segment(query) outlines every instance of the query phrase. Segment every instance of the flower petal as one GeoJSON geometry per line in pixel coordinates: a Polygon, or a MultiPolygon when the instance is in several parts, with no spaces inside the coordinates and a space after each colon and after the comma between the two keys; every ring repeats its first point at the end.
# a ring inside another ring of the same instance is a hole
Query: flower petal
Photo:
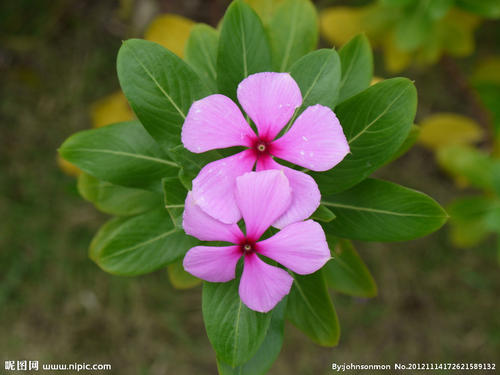
{"type": "Polygon", "coordinates": [[[229,224],[238,222],[241,218],[241,214],[236,204],[234,193],[236,177],[252,170],[255,163],[255,158],[254,153],[250,150],[246,150],[235,155],[212,162],[206,165],[199,173],[192,183],[193,187],[193,197],[197,204],[209,215],[225,223],[229,224]]]}
{"type": "Polygon", "coordinates": [[[190,109],[183,125],[181,137],[185,147],[192,152],[199,153],[214,149],[231,147],[236,146],[252,146],[252,140],[256,138],[255,134],[244,118],[238,106],[230,99],[223,95],[215,94],[194,102],[190,109]]]}
{"type": "Polygon", "coordinates": [[[264,232],[286,211],[291,202],[291,191],[288,180],[283,171],[273,170],[268,170],[260,172],[251,172],[237,178],[235,196],[237,205],[245,222],[247,238],[255,241],[259,239],[264,232]]]}
{"type": "Polygon", "coordinates": [[[311,220],[306,220],[308,221],[295,223],[289,225],[273,236],[263,241],[257,243],[257,252],[278,262],[296,273],[304,275],[312,273],[320,269],[331,257],[325,235],[321,225],[311,220]]]}
{"type": "Polygon", "coordinates": [[[305,220],[313,214],[320,204],[321,195],[316,182],[310,175],[284,166],[274,161],[271,157],[266,158],[260,158],[257,163],[257,170],[278,169],[283,170],[289,181],[290,186],[292,190],[292,201],[286,212],[275,221],[272,225],[277,228],[282,228],[292,223],[305,220]]]}
{"type": "Polygon", "coordinates": [[[225,241],[235,243],[239,243],[244,236],[237,224],[226,224],[219,221],[210,216],[203,211],[196,202],[191,191],[189,192],[185,202],[185,207],[183,215],[183,227],[186,233],[203,241],[225,241]]]}
{"type": "Polygon", "coordinates": [[[259,137],[267,141],[272,141],[283,127],[288,123],[296,108],[302,104],[302,96],[299,87],[292,77],[287,73],[262,72],[251,75],[242,81],[239,85],[237,91],[237,96],[241,105],[246,112],[255,123],[258,129],[259,137]]]}
{"type": "Polygon", "coordinates": [[[333,111],[327,107],[318,104],[307,108],[297,119],[287,133],[272,143],[272,152],[274,156],[315,171],[325,171],[337,165],[349,152],[349,146],[339,121],[333,111]]]}
{"type": "Polygon", "coordinates": [[[226,282],[235,278],[235,271],[237,263],[242,254],[238,246],[216,247],[198,246],[189,250],[186,254],[183,261],[183,266],[186,271],[199,278],[211,282],[226,282]]]}
{"type": "Polygon", "coordinates": [[[269,265],[264,262],[255,254],[247,254],[244,259],[244,267],[239,287],[239,294],[241,299],[246,306],[253,310],[265,313],[273,309],[282,298],[289,293],[294,279],[283,269],[269,265]]]}

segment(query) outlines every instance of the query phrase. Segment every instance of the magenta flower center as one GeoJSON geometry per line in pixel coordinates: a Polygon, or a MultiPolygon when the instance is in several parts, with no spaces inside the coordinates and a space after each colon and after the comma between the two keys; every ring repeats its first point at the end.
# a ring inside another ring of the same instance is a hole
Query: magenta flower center
{"type": "Polygon", "coordinates": [[[252,241],[246,238],[245,238],[241,244],[240,245],[240,250],[243,255],[254,253],[256,252],[256,248],[255,241],[252,241]]]}
{"type": "Polygon", "coordinates": [[[271,142],[265,139],[259,138],[256,137],[253,143],[252,149],[253,149],[257,158],[258,158],[262,156],[269,155],[271,152],[271,142]]]}

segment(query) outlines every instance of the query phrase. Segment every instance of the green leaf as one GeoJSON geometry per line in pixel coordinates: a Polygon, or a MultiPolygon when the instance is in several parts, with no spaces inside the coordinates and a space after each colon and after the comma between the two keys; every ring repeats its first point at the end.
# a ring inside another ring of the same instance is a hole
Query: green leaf
{"type": "Polygon", "coordinates": [[[220,375],[240,375],[244,374],[259,375],[265,375],[277,358],[282,348],[284,333],[284,316],[286,305],[286,297],[273,310],[270,325],[263,343],[255,354],[250,360],[239,366],[233,368],[219,359],[217,361],[217,365],[220,375]]]}
{"type": "Polygon", "coordinates": [[[223,19],[219,42],[217,61],[217,79],[219,92],[235,100],[236,100],[236,88],[241,81],[248,76],[254,73],[272,70],[271,65],[271,56],[270,47],[261,21],[255,12],[251,7],[240,0],[235,0],[228,8],[223,19]]]}
{"type": "Polygon", "coordinates": [[[304,276],[293,274],[294,282],[288,298],[286,316],[295,326],[301,330],[317,344],[325,346],[335,346],[338,342],[340,335],[340,328],[335,310],[332,301],[328,292],[325,280],[321,269],[315,273],[304,276]]]}
{"type": "Polygon", "coordinates": [[[326,226],[328,232],[339,237],[367,241],[379,241],[383,242],[412,240],[426,235],[438,229],[446,222],[448,215],[433,199],[422,193],[390,182],[374,179],[367,179],[354,187],[344,192],[322,197],[322,204],[332,209],[337,218],[326,226]]]}
{"type": "Polygon", "coordinates": [[[485,17],[492,18],[496,19],[496,18],[500,17],[500,2],[497,0],[457,0],[456,2],[457,6],[462,8],[467,11],[481,15],[485,17]]]}
{"type": "MultiPolygon", "coordinates": [[[[432,34],[432,23],[427,9],[430,1],[419,1],[414,3],[404,10],[403,14],[396,26],[394,33],[396,46],[402,51],[407,52],[413,51],[422,45],[424,41],[431,32],[432,34]]],[[[438,0],[434,0],[434,2],[438,2],[438,0]]]]}
{"type": "Polygon", "coordinates": [[[290,66],[302,56],[315,49],[318,41],[318,19],[315,8],[309,0],[285,0],[275,11],[269,25],[269,33],[272,50],[273,70],[282,72],[287,71],[290,66]]]}
{"type": "Polygon", "coordinates": [[[416,125],[412,125],[409,133],[403,143],[387,163],[387,164],[399,158],[408,152],[418,140],[420,132],[420,127],[416,125]]]}
{"type": "Polygon", "coordinates": [[[169,176],[176,176],[179,170],[178,165],[168,159],[166,155],[159,146],[137,121],[116,124],[96,129],[79,132],[69,137],[63,144],[59,150],[60,155],[68,161],[76,165],[82,170],[100,179],[114,184],[157,191],[161,191],[161,178],[169,176]]]}
{"type": "Polygon", "coordinates": [[[216,69],[218,41],[218,31],[208,25],[202,24],[196,24],[192,29],[186,46],[185,55],[186,62],[192,67],[207,86],[212,94],[217,92],[217,73],[216,69]]]}
{"type": "Polygon", "coordinates": [[[224,157],[219,150],[214,150],[198,154],[190,152],[189,150],[185,149],[183,145],[179,145],[168,152],[169,157],[177,163],[177,164],[182,166],[179,176],[181,181],[187,190],[191,190],[192,181],[206,164],[213,161],[218,160],[224,157]]]}
{"type": "Polygon", "coordinates": [[[100,180],[86,173],[82,173],[78,179],[78,191],[83,198],[92,203],[101,211],[108,214],[120,216],[125,216],[136,215],[141,213],[161,206],[161,195],[156,193],[140,189],[126,187],[112,184],[108,182],[100,180]]]}
{"type": "Polygon", "coordinates": [[[148,273],[164,267],[182,257],[191,248],[200,242],[187,235],[173,224],[165,209],[161,208],[133,217],[121,219],[114,219],[104,225],[93,239],[90,249],[91,258],[105,271],[113,274],[129,276],[148,273]]]}
{"type": "Polygon", "coordinates": [[[165,206],[172,220],[177,227],[182,228],[182,216],[184,209],[184,205],[187,193],[187,190],[179,179],[180,178],[174,177],[176,178],[163,178],[162,183],[164,196],[164,200],[165,206]]]}
{"type": "Polygon", "coordinates": [[[219,359],[234,367],[243,364],[253,356],[264,341],[270,322],[272,314],[268,313],[264,314],[250,309],[244,305],[239,296],[238,292],[239,278],[225,283],[213,283],[205,282],[203,287],[202,302],[203,316],[208,337],[219,359]]]}
{"type": "Polygon", "coordinates": [[[412,125],[416,110],[417,96],[415,88],[410,80],[403,78],[395,78],[380,82],[337,106],[336,114],[340,121],[349,144],[351,153],[346,156],[343,161],[329,171],[321,173],[312,173],[318,184],[323,195],[339,192],[357,184],[389,160],[399,149],[408,135],[412,125]]]}
{"type": "Polygon", "coordinates": [[[148,132],[164,147],[173,147],[180,144],[180,138],[181,128],[191,104],[197,99],[207,96],[208,92],[198,76],[186,63],[173,53],[156,43],[137,39],[131,39],[124,42],[118,54],[117,65],[118,77],[123,91],[135,113],[148,132]]]}
{"type": "Polygon", "coordinates": [[[332,253],[332,259],[323,267],[323,272],[326,280],[329,287],[339,292],[360,297],[373,297],[377,295],[377,286],[372,276],[364,263],[349,240],[340,240],[335,244],[336,240],[332,240],[331,236],[326,236],[332,253]]]}
{"type": "Polygon", "coordinates": [[[492,208],[499,204],[486,197],[480,196],[470,196],[457,199],[447,207],[450,217],[450,235],[452,243],[456,246],[463,248],[467,248],[479,244],[489,233],[489,229],[486,222],[487,217],[492,208]]]}
{"type": "Polygon", "coordinates": [[[311,219],[318,221],[325,222],[327,223],[335,219],[335,214],[329,209],[323,205],[320,205],[316,211],[311,215],[311,219]]]}
{"type": "Polygon", "coordinates": [[[172,285],[177,289],[188,289],[197,286],[203,281],[199,279],[184,270],[183,263],[182,259],[178,260],[173,263],[169,264],[167,268],[168,274],[169,279],[172,285]]]}
{"type": "Polygon", "coordinates": [[[341,74],[340,60],[336,51],[331,49],[320,49],[306,55],[296,62],[291,68],[290,73],[300,87],[303,98],[303,102],[297,114],[301,112],[306,108],[312,105],[319,104],[333,108],[337,102],[338,96],[338,91],[341,74]]]}
{"type": "Polygon", "coordinates": [[[346,44],[339,50],[339,54],[342,70],[342,78],[340,83],[338,103],[340,103],[357,94],[369,87],[373,76],[373,56],[369,41],[363,33],[355,37],[346,44]]]}

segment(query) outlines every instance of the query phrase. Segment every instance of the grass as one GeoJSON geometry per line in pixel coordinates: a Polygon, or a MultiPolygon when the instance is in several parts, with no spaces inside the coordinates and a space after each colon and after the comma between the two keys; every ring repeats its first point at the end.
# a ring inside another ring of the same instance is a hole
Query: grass
{"type": "MultiPolygon", "coordinates": [[[[118,88],[114,65],[120,41],[129,35],[131,21],[120,19],[112,2],[49,2],[37,9],[30,9],[28,26],[18,26],[30,2],[22,1],[0,12],[14,22],[2,22],[0,58],[0,102],[2,146],[0,150],[0,212],[1,216],[0,253],[0,352],[4,360],[27,359],[58,363],[111,363],[115,374],[216,374],[214,355],[206,336],[201,315],[200,288],[180,292],[171,287],[164,271],[136,278],[121,278],[106,274],[87,258],[87,248],[91,237],[106,218],[78,196],[73,179],[62,174],[56,166],[56,149],[69,134],[90,127],[88,108],[93,101],[118,88]]],[[[458,250],[449,245],[445,229],[422,240],[395,244],[355,244],[379,283],[380,296],[370,300],[333,295],[342,327],[342,336],[338,348],[321,348],[313,344],[291,325],[287,325],[285,346],[271,374],[330,374],[330,363],[454,362],[492,362],[500,351],[499,298],[500,274],[493,242],[471,250],[458,250]]],[[[416,148],[393,165],[379,172],[380,176],[426,192],[445,204],[460,192],[434,167],[431,155],[416,148]]],[[[447,90],[446,79],[437,67],[430,72],[410,72],[420,91],[420,115],[438,109],[467,111],[461,102],[441,94],[447,90]]],[[[199,8],[191,14],[203,14],[205,9],[199,8]]],[[[183,10],[179,1],[174,10],[183,10]]]]}

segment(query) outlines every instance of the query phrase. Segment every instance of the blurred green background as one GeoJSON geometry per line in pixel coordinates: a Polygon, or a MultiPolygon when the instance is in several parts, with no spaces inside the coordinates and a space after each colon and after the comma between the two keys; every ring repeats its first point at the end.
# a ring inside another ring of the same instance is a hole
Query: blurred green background
{"type": "MultiPolygon", "coordinates": [[[[0,5],[0,237],[0,353],[3,360],[34,360],[57,363],[110,363],[117,374],[216,374],[215,358],[205,333],[201,313],[201,287],[179,292],[171,286],[165,270],[133,279],[107,275],[87,258],[87,247],[93,235],[106,218],[78,196],[75,178],[63,175],[56,162],[56,149],[71,133],[91,127],[90,108],[92,103],[119,88],[115,70],[115,57],[123,39],[142,36],[147,25],[158,13],[174,13],[215,26],[229,1],[173,0],[74,1],[70,0],[21,0],[0,5]]],[[[458,249],[449,244],[446,228],[418,241],[391,244],[357,243],[357,248],[379,285],[379,296],[368,300],[333,294],[342,329],[340,344],[335,348],[322,348],[313,344],[291,325],[287,325],[283,351],[271,370],[270,374],[329,374],[331,363],[458,362],[492,362],[500,357],[500,272],[496,242],[492,239],[472,249],[458,249]]],[[[477,109],[464,92],[455,71],[442,61],[428,68],[411,68],[402,74],[414,80],[419,92],[418,120],[434,112],[453,112],[477,118],[477,109]]],[[[459,190],[435,164],[432,153],[417,146],[406,155],[380,172],[379,176],[425,192],[445,205],[469,190],[459,190]]],[[[468,72],[478,57],[500,52],[499,21],[484,21],[475,32],[476,50],[472,56],[455,62],[461,71],[468,72]]],[[[376,74],[388,78],[380,55],[376,55],[376,74]]],[[[319,8],[350,2],[318,1],[319,8]]]]}

